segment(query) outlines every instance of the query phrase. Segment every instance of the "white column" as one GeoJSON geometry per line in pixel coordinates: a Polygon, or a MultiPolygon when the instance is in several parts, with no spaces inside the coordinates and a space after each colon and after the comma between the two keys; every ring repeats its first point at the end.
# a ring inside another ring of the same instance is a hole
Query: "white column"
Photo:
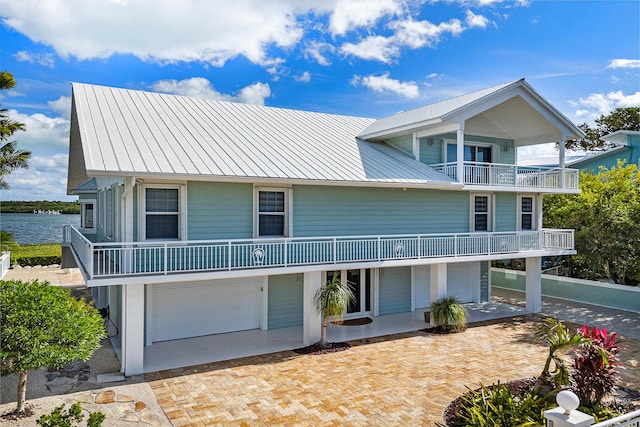
{"type": "Polygon", "coordinates": [[[457,173],[457,180],[460,182],[464,182],[464,122],[461,122],[458,130],[457,131],[457,163],[456,167],[457,173]]]}
{"type": "Polygon", "coordinates": [[[566,146],[565,148],[566,137],[563,132],[559,146],[559,158],[560,180],[560,184],[561,188],[565,188],[565,158],[566,146]]]}
{"type": "Polygon", "coordinates": [[[536,218],[535,216],[536,222],[536,230],[541,231],[543,227],[543,198],[542,194],[538,193],[535,198],[535,204],[536,202],[535,208],[536,218]]]}
{"type": "Polygon", "coordinates": [[[122,341],[122,367],[125,375],[129,376],[143,373],[144,340],[144,314],[145,310],[144,293],[144,284],[127,284],[122,286],[123,310],[122,341]]]}
{"type": "Polygon", "coordinates": [[[319,341],[321,336],[322,321],[320,313],[318,314],[313,303],[313,298],[316,292],[321,286],[322,273],[318,271],[304,273],[303,294],[303,345],[310,345],[319,341]]]}
{"type": "Polygon", "coordinates": [[[414,158],[419,161],[420,159],[420,141],[415,132],[413,134],[413,142],[412,149],[414,158]]]}
{"type": "Polygon", "coordinates": [[[443,297],[447,295],[447,263],[440,263],[438,264],[432,264],[430,267],[430,301],[434,302],[443,297]]]}
{"type": "Polygon", "coordinates": [[[530,258],[526,258],[526,269],[525,288],[526,310],[535,313],[539,313],[542,307],[541,282],[541,257],[534,257],[530,258]]]}

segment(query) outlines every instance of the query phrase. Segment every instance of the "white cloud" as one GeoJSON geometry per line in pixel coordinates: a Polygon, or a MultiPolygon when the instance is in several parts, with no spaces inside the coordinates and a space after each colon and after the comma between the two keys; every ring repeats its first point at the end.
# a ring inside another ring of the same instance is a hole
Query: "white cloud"
{"type": "Polygon", "coordinates": [[[311,41],[306,47],[304,51],[305,58],[309,59],[313,59],[320,65],[327,66],[331,65],[331,61],[327,58],[324,52],[330,53],[334,53],[336,49],[334,46],[328,43],[315,41],[311,41]]]}
{"type": "Polygon", "coordinates": [[[432,47],[439,43],[444,35],[449,34],[457,36],[467,29],[474,27],[482,27],[481,23],[485,19],[484,27],[490,22],[480,15],[473,15],[472,19],[467,16],[468,21],[466,27],[458,18],[436,24],[426,20],[416,21],[410,18],[394,21],[388,24],[388,28],[394,32],[391,36],[386,37],[378,35],[372,35],[365,38],[358,43],[344,43],[340,49],[342,53],[368,60],[375,60],[385,63],[390,63],[400,56],[402,48],[419,49],[426,46],[432,47]]]}
{"type": "Polygon", "coordinates": [[[468,9],[467,14],[465,21],[469,28],[475,28],[473,27],[481,28],[485,28],[491,21],[485,17],[481,15],[477,15],[468,9]]]}
{"type": "Polygon", "coordinates": [[[333,35],[342,35],[356,28],[373,26],[382,17],[386,15],[394,15],[400,13],[402,9],[400,2],[395,0],[338,0],[335,5],[329,20],[329,29],[333,35]]]}
{"type": "Polygon", "coordinates": [[[636,107],[640,104],[640,91],[627,95],[620,91],[605,93],[591,93],[588,97],[570,101],[569,104],[577,110],[573,113],[578,122],[585,122],[592,124],[594,119],[602,115],[606,115],[617,108],[636,107]]]}
{"type": "Polygon", "coordinates": [[[8,110],[9,117],[25,124],[26,131],[14,133],[10,140],[17,140],[17,148],[32,151],[32,156],[29,162],[30,168],[16,170],[6,179],[13,189],[2,192],[2,199],[7,200],[70,200],[66,195],[67,158],[69,131],[69,120],[61,117],[49,117],[42,114],[25,115],[13,110],[8,110]]]}
{"type": "Polygon", "coordinates": [[[18,142],[18,148],[31,150],[34,155],[45,155],[57,151],[68,148],[69,128],[69,120],[62,117],[49,117],[39,113],[28,115],[22,114],[14,110],[9,110],[8,115],[12,119],[25,124],[26,131],[14,133],[10,140],[14,140],[18,142]]]}
{"type": "Polygon", "coordinates": [[[13,55],[16,60],[22,62],[27,62],[33,64],[37,64],[49,67],[54,67],[54,56],[50,53],[38,53],[23,51],[19,51],[13,55]]]}
{"type": "Polygon", "coordinates": [[[612,59],[607,67],[608,68],[629,68],[631,69],[640,68],[640,60],[634,59],[612,59]]]}
{"type": "Polygon", "coordinates": [[[48,104],[51,109],[61,114],[62,118],[69,120],[71,112],[71,96],[62,96],[54,101],[49,101],[48,104]]]}
{"type": "Polygon", "coordinates": [[[355,86],[362,86],[367,87],[376,92],[391,92],[409,99],[417,98],[419,95],[419,89],[416,83],[412,81],[406,82],[399,82],[401,81],[389,77],[389,73],[386,73],[380,76],[368,75],[370,76],[361,76],[355,75],[351,81],[351,84],[355,86]]]}
{"type": "Polygon", "coordinates": [[[294,76],[294,79],[299,82],[303,82],[306,83],[310,81],[311,79],[311,74],[307,71],[303,72],[300,76],[294,76]]]}
{"type": "Polygon", "coordinates": [[[7,181],[11,186],[11,190],[3,190],[3,200],[75,200],[76,197],[66,196],[68,154],[59,153],[54,155],[43,157],[34,154],[30,160],[28,169],[20,169],[15,171],[8,177],[7,181]]]}
{"type": "Polygon", "coordinates": [[[264,105],[264,100],[272,95],[268,84],[259,82],[248,86],[240,90],[237,95],[224,94],[215,90],[210,81],[201,77],[194,77],[182,80],[176,80],[172,79],[156,81],[155,83],[151,84],[151,88],[155,91],[172,94],[226,101],[240,102],[259,105],[264,105]]]}
{"type": "Polygon", "coordinates": [[[344,43],[340,49],[342,53],[358,57],[367,60],[377,60],[386,63],[390,63],[393,59],[399,55],[400,51],[399,47],[394,43],[393,39],[381,36],[369,36],[357,44],[351,43],[344,43]]]}
{"type": "Polygon", "coordinates": [[[293,2],[276,0],[229,0],[203,3],[197,0],[138,0],[134,2],[99,0],[67,0],[63,2],[30,0],[0,0],[0,6],[3,12],[3,24],[20,32],[34,41],[52,46],[59,55],[65,58],[71,56],[82,60],[109,57],[114,54],[131,54],[143,60],[161,62],[196,61],[221,66],[231,58],[242,55],[255,64],[268,65],[274,60],[266,54],[270,47],[288,48],[298,42],[303,35],[295,14],[308,11],[312,6],[302,9],[293,2]]]}

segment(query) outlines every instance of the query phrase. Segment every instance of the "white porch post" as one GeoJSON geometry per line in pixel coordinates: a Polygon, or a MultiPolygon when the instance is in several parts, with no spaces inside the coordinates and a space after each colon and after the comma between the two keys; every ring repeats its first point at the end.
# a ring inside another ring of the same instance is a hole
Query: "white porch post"
{"type": "Polygon", "coordinates": [[[543,195],[539,193],[538,193],[535,198],[535,204],[536,202],[535,211],[537,213],[536,222],[536,226],[535,230],[539,230],[538,231],[542,230],[543,226],[543,195]]]}
{"type": "Polygon", "coordinates": [[[313,302],[313,298],[316,292],[321,286],[321,280],[322,274],[320,271],[304,272],[303,281],[303,305],[303,345],[310,345],[319,341],[321,337],[322,318],[316,311],[313,302]]]}
{"type": "Polygon", "coordinates": [[[565,155],[566,150],[565,143],[566,137],[563,132],[559,146],[559,158],[560,180],[560,187],[563,188],[565,187],[565,155]]]}
{"type": "Polygon", "coordinates": [[[542,307],[541,282],[541,257],[534,257],[530,258],[526,258],[526,269],[525,288],[526,310],[535,313],[539,313],[542,307]]]}
{"type": "Polygon", "coordinates": [[[438,264],[432,264],[430,267],[430,301],[434,302],[443,297],[447,295],[447,263],[440,263],[438,264]]]}
{"type": "Polygon", "coordinates": [[[143,373],[144,340],[144,314],[145,310],[144,291],[144,284],[127,284],[122,286],[123,327],[122,328],[122,370],[126,376],[141,374],[143,373]]]}
{"type": "Polygon", "coordinates": [[[420,159],[420,141],[415,132],[413,134],[413,142],[412,149],[414,158],[419,161],[420,159]]]}
{"type": "Polygon", "coordinates": [[[461,122],[458,130],[457,131],[457,143],[456,147],[457,151],[457,162],[456,166],[457,176],[457,181],[463,183],[464,181],[464,122],[461,122]]]}

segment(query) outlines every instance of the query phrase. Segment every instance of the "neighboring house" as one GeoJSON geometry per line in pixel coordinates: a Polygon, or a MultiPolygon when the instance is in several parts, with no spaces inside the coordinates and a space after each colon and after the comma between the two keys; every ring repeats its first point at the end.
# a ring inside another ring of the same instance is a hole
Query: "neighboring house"
{"type": "Polygon", "coordinates": [[[65,228],[65,249],[73,253],[99,308],[108,307],[119,332],[114,341],[126,376],[144,371],[144,347],[160,341],[254,329],[299,328],[299,347],[318,341],[322,323],[312,304],[313,293],[336,271],[353,284],[357,300],[346,308],[347,317],[375,316],[414,311],[441,297],[454,294],[465,302],[490,301],[490,261],[500,259],[527,258],[526,306],[532,313],[541,309],[540,259],[545,256],[574,254],[573,230],[542,230],[542,193],[579,193],[578,170],[517,167],[517,147],[581,137],[581,131],[522,79],[377,120],[226,102],[73,83],[69,163],[68,192],[78,195],[82,208],[81,229],[65,228]]]}
{"type": "MultiPolygon", "coordinates": [[[[618,160],[625,160],[625,165],[634,164],[640,167],[640,131],[620,130],[599,138],[604,141],[612,143],[614,146],[602,151],[594,151],[582,154],[576,154],[566,157],[565,165],[569,167],[596,174],[598,173],[600,166],[610,169],[615,166],[617,166],[618,160]]],[[[557,167],[558,164],[557,159],[530,159],[525,162],[519,162],[521,166],[557,167]]]]}

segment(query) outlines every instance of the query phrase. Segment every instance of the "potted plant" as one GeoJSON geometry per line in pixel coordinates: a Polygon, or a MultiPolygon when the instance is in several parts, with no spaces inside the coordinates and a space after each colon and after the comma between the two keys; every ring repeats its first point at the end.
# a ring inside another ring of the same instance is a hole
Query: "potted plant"
{"type": "Polygon", "coordinates": [[[466,309],[459,299],[454,296],[448,296],[431,303],[428,310],[430,314],[430,319],[433,326],[445,333],[460,332],[466,329],[467,312],[466,309]]]}

